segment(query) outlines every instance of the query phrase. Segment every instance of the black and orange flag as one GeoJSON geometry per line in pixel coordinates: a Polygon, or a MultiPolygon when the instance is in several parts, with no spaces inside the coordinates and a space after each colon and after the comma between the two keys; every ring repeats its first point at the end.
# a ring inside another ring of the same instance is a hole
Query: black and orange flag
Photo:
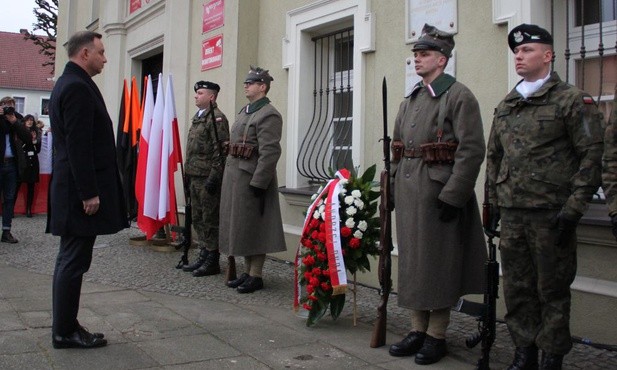
{"type": "Polygon", "coordinates": [[[136,218],[137,214],[137,203],[135,195],[135,181],[137,166],[137,153],[139,137],[139,131],[141,127],[141,110],[140,97],[137,91],[137,86],[136,79],[134,76],[131,81],[131,89],[129,92],[126,79],[124,83],[118,122],[117,141],[117,159],[123,186],[123,192],[126,203],[127,216],[130,221],[136,218]]]}

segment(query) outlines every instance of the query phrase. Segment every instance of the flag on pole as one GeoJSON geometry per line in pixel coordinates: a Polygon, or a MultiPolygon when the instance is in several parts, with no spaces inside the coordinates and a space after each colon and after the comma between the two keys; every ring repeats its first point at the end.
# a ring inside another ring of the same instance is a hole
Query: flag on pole
{"type": "Polygon", "coordinates": [[[176,114],[172,75],[169,75],[165,95],[165,103],[163,112],[162,131],[162,142],[160,174],[160,187],[158,209],[158,218],[172,224],[177,224],[176,209],[176,200],[174,174],[178,168],[178,163],[181,162],[180,148],[176,142],[176,137],[178,137],[178,124],[176,114]]]}
{"type": "MultiPolygon", "coordinates": [[[[147,239],[151,239],[156,232],[163,224],[145,215],[145,200],[146,182],[151,131],[155,105],[153,91],[151,76],[148,76],[145,90],[142,118],[142,123],[139,146],[138,165],[135,188],[136,197],[138,202],[138,214],[137,219],[138,226],[146,235],[147,239]]],[[[157,96],[162,97],[162,93],[157,96]]],[[[159,89],[162,88],[159,84],[159,89]]],[[[159,82],[161,78],[159,75],[159,82]]]]}
{"type": "Polygon", "coordinates": [[[136,79],[133,77],[131,83],[131,90],[127,90],[127,83],[124,79],[124,84],[120,110],[117,138],[117,159],[122,181],[124,197],[126,202],[126,206],[129,221],[133,219],[137,216],[137,203],[135,195],[135,182],[137,166],[137,157],[138,131],[141,126],[140,118],[141,114],[140,100],[137,91],[136,79]]]}

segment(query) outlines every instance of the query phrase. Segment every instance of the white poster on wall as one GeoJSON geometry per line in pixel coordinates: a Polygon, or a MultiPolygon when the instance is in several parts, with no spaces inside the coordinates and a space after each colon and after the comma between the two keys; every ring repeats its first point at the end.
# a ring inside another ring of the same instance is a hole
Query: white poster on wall
{"type": "Polygon", "coordinates": [[[457,11],[457,0],[406,0],[406,43],[411,43],[416,42],[421,34],[422,29],[425,23],[432,25],[445,32],[456,34],[458,32],[457,11]]]}

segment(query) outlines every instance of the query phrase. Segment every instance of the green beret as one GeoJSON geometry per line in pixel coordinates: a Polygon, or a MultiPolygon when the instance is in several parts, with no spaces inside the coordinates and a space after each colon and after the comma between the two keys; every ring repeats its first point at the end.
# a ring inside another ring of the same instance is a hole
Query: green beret
{"type": "Polygon", "coordinates": [[[414,45],[412,49],[413,52],[421,50],[434,50],[440,52],[447,57],[450,58],[452,54],[451,54],[455,44],[452,34],[442,31],[431,25],[425,24],[422,30],[422,33],[418,40],[414,45]]]}
{"type": "Polygon", "coordinates": [[[544,44],[553,45],[553,38],[547,30],[540,27],[536,25],[526,24],[521,24],[511,30],[508,36],[508,43],[511,50],[514,51],[514,48],[520,45],[528,43],[540,43],[544,44]]]}

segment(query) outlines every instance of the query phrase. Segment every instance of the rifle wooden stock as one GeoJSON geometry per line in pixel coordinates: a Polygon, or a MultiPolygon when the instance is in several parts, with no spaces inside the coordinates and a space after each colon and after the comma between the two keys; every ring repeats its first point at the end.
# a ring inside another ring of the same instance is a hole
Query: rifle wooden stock
{"type": "Polygon", "coordinates": [[[226,273],[226,282],[227,282],[238,279],[237,278],[236,265],[234,256],[229,256],[227,257],[228,261],[228,267],[226,273]]]}

